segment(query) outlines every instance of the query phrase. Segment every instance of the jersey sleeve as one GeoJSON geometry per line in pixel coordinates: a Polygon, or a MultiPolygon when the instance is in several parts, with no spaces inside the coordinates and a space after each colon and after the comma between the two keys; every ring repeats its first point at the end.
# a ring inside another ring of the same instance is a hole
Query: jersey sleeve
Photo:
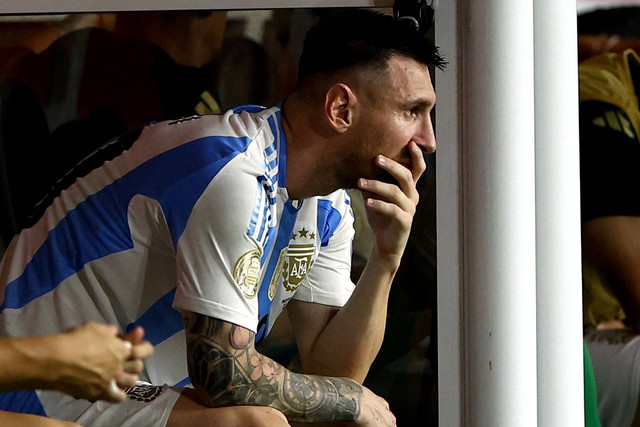
{"type": "Polygon", "coordinates": [[[341,307],[348,301],[355,287],[350,276],[351,270],[352,246],[354,235],[354,219],[349,197],[346,192],[340,190],[330,199],[318,199],[318,229],[321,234],[322,241],[319,253],[309,273],[302,282],[293,299],[302,301],[341,307]]]}
{"type": "Polygon", "coordinates": [[[640,199],[637,195],[637,189],[640,182],[640,144],[628,117],[620,108],[608,103],[597,101],[582,101],[580,105],[580,153],[581,187],[581,208],[583,221],[606,216],[640,216],[640,199]]]}
{"type": "Polygon", "coordinates": [[[174,304],[176,308],[187,310],[236,324],[256,332],[258,317],[257,287],[261,271],[262,248],[258,241],[249,235],[248,230],[256,220],[256,213],[264,203],[263,189],[250,163],[240,154],[219,172],[209,184],[196,204],[177,245],[177,286],[174,304]]]}

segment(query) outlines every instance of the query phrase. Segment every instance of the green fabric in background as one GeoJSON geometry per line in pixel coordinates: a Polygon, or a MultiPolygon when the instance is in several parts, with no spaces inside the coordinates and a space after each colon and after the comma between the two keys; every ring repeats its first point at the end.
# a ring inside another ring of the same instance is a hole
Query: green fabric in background
{"type": "Polygon", "coordinates": [[[599,419],[597,403],[597,395],[595,377],[591,360],[586,344],[583,342],[584,366],[584,395],[585,417],[585,427],[602,427],[599,419]]]}

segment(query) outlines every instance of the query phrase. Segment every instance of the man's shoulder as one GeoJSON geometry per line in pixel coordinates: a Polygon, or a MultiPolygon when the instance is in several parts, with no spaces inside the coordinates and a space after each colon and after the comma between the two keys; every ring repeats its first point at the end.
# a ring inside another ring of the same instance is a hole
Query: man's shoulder
{"type": "Polygon", "coordinates": [[[340,189],[323,196],[317,196],[313,198],[317,203],[320,208],[329,209],[335,210],[341,213],[349,212],[352,210],[351,205],[352,204],[350,196],[346,189],[340,189]]]}
{"type": "Polygon", "coordinates": [[[250,105],[233,108],[224,113],[216,114],[195,115],[157,122],[152,122],[145,128],[144,133],[153,133],[158,136],[175,137],[187,140],[193,140],[205,137],[240,137],[255,138],[267,124],[272,116],[276,119],[276,114],[280,110],[276,107],[268,108],[257,106],[250,105]]]}

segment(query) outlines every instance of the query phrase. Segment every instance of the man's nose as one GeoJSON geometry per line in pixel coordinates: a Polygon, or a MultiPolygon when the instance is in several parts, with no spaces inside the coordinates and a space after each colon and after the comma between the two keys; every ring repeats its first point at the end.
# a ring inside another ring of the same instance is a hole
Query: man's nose
{"type": "Polygon", "coordinates": [[[420,137],[416,138],[416,142],[423,152],[429,154],[435,152],[437,146],[433,128],[432,123],[429,117],[424,123],[420,132],[420,137]]]}

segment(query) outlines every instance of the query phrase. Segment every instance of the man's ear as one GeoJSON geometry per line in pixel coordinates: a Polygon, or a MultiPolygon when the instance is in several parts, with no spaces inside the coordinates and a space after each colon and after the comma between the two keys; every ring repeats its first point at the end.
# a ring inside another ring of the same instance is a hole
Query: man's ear
{"type": "Polygon", "coordinates": [[[332,128],[341,133],[346,132],[352,125],[354,116],[354,112],[357,102],[355,95],[351,88],[345,84],[341,83],[336,83],[328,90],[325,96],[325,115],[332,128]]]}

